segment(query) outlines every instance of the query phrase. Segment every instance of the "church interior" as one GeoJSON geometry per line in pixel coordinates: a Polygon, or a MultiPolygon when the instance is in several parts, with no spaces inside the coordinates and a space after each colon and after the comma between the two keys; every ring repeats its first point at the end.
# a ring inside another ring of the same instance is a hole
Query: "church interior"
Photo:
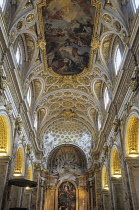
{"type": "Polygon", "coordinates": [[[139,83],[139,0],[0,0],[0,210],[20,209],[25,210],[139,210],[139,204],[139,83]]]}

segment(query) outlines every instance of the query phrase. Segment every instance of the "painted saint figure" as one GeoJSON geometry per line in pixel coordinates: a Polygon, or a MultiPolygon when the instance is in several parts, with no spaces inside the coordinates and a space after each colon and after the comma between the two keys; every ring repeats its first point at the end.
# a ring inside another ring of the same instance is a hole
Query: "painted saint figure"
{"type": "Polygon", "coordinates": [[[61,210],[75,210],[76,208],[76,203],[75,188],[73,184],[69,182],[64,182],[60,185],[58,193],[58,209],[61,210]]]}

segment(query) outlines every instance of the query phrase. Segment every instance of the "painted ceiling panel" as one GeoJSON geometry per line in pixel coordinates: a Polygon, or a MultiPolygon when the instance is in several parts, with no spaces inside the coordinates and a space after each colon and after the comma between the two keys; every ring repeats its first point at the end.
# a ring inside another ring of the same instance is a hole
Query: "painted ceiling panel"
{"type": "Polygon", "coordinates": [[[90,46],[92,39],[94,22],[95,18],[96,7],[92,6],[90,0],[83,1],[85,0],[46,0],[46,6],[42,6],[42,11],[44,27],[44,32],[46,41],[46,45],[47,59],[48,67],[52,68],[54,72],[64,75],[69,75],[81,73],[84,69],[88,67],[89,61],[90,50],[90,46]]]}

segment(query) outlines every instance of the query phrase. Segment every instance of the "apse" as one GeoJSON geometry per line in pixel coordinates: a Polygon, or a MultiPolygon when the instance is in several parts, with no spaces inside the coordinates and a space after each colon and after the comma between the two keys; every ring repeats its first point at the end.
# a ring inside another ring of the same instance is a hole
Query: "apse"
{"type": "Polygon", "coordinates": [[[59,145],[71,144],[72,145],[78,146],[85,154],[87,159],[88,167],[90,167],[92,159],[90,154],[90,150],[92,146],[93,142],[93,137],[90,130],[89,129],[85,124],[77,120],[68,121],[58,120],[49,125],[48,127],[45,131],[43,137],[42,142],[45,152],[45,156],[48,157],[48,156],[52,149],[53,149],[59,145]]]}

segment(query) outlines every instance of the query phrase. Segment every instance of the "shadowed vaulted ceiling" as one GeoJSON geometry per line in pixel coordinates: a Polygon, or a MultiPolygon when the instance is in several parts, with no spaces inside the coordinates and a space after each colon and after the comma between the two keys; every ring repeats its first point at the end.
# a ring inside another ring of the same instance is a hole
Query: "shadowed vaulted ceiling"
{"type": "Polygon", "coordinates": [[[120,42],[123,48],[126,43],[128,32],[126,25],[121,12],[120,1],[76,0],[29,0],[27,1],[20,1],[16,4],[14,18],[11,25],[10,33],[10,38],[15,47],[15,51],[19,42],[22,53],[22,69],[19,69],[19,77],[26,99],[29,86],[31,89],[31,107],[28,106],[30,112],[32,124],[34,124],[35,115],[37,118],[37,124],[36,137],[38,144],[44,151],[44,163],[47,158],[53,149],[60,145],[73,145],[80,148],[85,154],[88,166],[90,169],[92,159],[89,151],[96,148],[101,130],[98,126],[98,118],[100,119],[102,128],[105,120],[106,112],[104,105],[104,90],[107,86],[110,98],[113,90],[114,80],[113,66],[111,60],[113,60],[115,45],[120,42]]]}

